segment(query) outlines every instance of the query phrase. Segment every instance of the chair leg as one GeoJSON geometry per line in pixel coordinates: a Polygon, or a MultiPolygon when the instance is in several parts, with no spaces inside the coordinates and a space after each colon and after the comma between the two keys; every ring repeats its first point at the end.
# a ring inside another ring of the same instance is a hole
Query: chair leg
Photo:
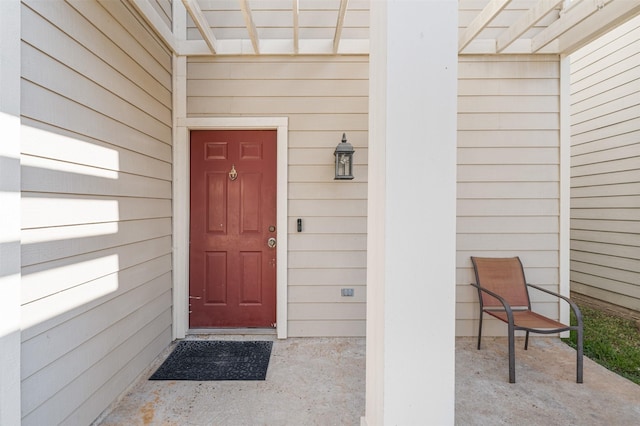
{"type": "Polygon", "coordinates": [[[583,383],[583,330],[580,326],[577,330],[577,352],[576,350],[577,356],[577,383],[583,383]]]}
{"type": "Polygon", "coordinates": [[[509,355],[509,383],[516,383],[515,376],[515,335],[514,337],[515,332],[513,324],[510,323],[508,326],[508,343],[509,349],[508,347],[509,355]]]}
{"type": "Polygon", "coordinates": [[[526,350],[528,349],[529,333],[529,331],[526,331],[525,343],[524,348],[526,350]]]}
{"type": "Polygon", "coordinates": [[[480,350],[481,346],[482,325],[483,318],[483,314],[482,310],[480,311],[479,324],[478,338],[477,345],[477,350],[480,350]]]}

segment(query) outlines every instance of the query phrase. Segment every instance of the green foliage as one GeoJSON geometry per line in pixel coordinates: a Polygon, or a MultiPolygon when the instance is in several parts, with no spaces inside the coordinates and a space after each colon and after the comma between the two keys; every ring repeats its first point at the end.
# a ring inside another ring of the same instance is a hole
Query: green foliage
{"type": "MultiPolygon", "coordinates": [[[[583,318],[584,338],[584,355],[602,365],[606,368],[640,385],[640,332],[634,321],[622,319],[591,308],[580,306],[583,318]]],[[[572,331],[569,339],[564,339],[566,343],[575,348],[576,344],[576,335],[572,331]]],[[[571,321],[575,325],[575,318],[572,312],[571,321]]]]}

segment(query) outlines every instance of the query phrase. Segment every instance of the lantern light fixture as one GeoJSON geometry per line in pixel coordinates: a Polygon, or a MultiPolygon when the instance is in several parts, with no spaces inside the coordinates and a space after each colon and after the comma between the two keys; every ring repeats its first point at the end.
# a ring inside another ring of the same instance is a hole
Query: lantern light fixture
{"type": "Polygon", "coordinates": [[[347,142],[346,134],[343,132],[342,140],[336,147],[334,152],[335,160],[335,180],[350,180],[354,179],[353,172],[353,158],[354,150],[352,145],[347,142]]]}

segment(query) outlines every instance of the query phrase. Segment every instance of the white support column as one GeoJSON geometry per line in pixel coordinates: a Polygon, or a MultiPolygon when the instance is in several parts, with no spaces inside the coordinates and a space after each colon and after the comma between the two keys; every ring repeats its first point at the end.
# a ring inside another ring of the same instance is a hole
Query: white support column
{"type": "Polygon", "coordinates": [[[20,332],[20,271],[21,267],[20,230],[21,221],[20,216],[20,0],[1,0],[0,5],[0,76],[0,128],[2,128],[2,140],[0,144],[0,238],[0,311],[2,318],[0,322],[0,425],[19,425],[21,417],[20,347],[21,343],[20,332]]]}
{"type": "MultiPolygon", "coordinates": [[[[188,327],[188,315],[189,305],[188,294],[189,272],[188,267],[189,251],[189,236],[188,232],[189,210],[189,150],[183,145],[189,143],[188,130],[178,123],[186,118],[187,104],[186,74],[187,70],[187,58],[174,53],[172,59],[173,105],[173,168],[173,312],[173,320],[172,335],[173,339],[185,338],[188,327]]],[[[172,19],[174,36],[178,44],[186,39],[186,10],[182,2],[174,2],[172,19]]]]}
{"type": "Polygon", "coordinates": [[[173,333],[173,339],[181,339],[185,337],[188,329],[189,302],[188,295],[189,271],[189,230],[188,225],[189,221],[190,185],[188,172],[189,168],[189,136],[188,129],[179,123],[186,118],[186,83],[187,61],[186,56],[178,56],[174,54],[173,59],[173,196],[173,333]]]}
{"type": "MultiPolygon", "coordinates": [[[[570,126],[570,57],[563,55],[560,59],[560,203],[559,222],[560,226],[559,233],[559,293],[568,297],[570,296],[570,207],[571,200],[570,193],[571,189],[570,174],[571,151],[570,126]]],[[[559,306],[559,320],[567,325],[570,320],[570,312],[568,303],[561,302],[559,306]]],[[[560,337],[569,337],[569,332],[563,332],[560,337]]]]}
{"type": "Polygon", "coordinates": [[[457,72],[457,0],[399,0],[394,2],[372,1],[371,8],[370,107],[367,304],[367,356],[366,413],[362,425],[454,424],[455,348],[456,156],[457,72]]]}

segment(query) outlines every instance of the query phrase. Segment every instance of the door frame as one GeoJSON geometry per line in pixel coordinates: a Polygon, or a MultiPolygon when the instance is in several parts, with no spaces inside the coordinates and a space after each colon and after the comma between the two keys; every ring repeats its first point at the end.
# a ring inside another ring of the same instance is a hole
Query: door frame
{"type": "Polygon", "coordinates": [[[190,130],[276,130],[277,136],[277,205],[276,236],[278,243],[276,247],[277,264],[276,273],[276,336],[281,339],[287,338],[287,271],[288,209],[287,197],[288,169],[288,117],[196,117],[192,118],[178,118],[173,149],[173,301],[173,339],[185,338],[189,328],[189,228],[190,206],[190,130]]]}

